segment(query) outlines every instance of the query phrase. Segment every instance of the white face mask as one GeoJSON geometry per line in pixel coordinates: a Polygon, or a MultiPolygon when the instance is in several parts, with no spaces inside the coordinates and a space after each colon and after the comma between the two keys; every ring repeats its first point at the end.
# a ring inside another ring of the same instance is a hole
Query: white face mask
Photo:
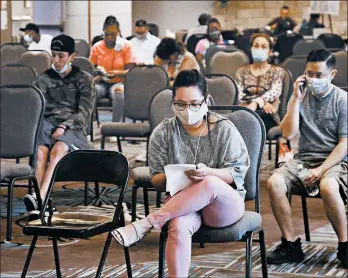
{"type": "Polygon", "coordinates": [[[55,66],[54,65],[53,63],[51,66],[51,68],[59,74],[63,74],[70,69],[71,65],[71,62],[69,62],[65,64],[61,70],[57,70],[55,66]]]}
{"type": "Polygon", "coordinates": [[[263,50],[258,48],[252,48],[251,51],[252,51],[252,55],[254,62],[263,62],[267,60],[268,58],[268,52],[267,50],[263,50]]]}
{"type": "Polygon", "coordinates": [[[308,87],[313,94],[316,95],[320,95],[328,88],[331,83],[331,77],[318,79],[320,78],[314,78],[306,77],[306,79],[308,87]]]}
{"type": "Polygon", "coordinates": [[[191,111],[189,107],[186,107],[185,110],[181,111],[176,110],[174,106],[172,106],[173,111],[178,118],[185,124],[189,125],[193,125],[197,123],[201,120],[202,120],[205,115],[206,115],[208,111],[208,107],[206,102],[203,102],[203,103],[198,111],[194,112],[195,111],[191,111]]]}
{"type": "Polygon", "coordinates": [[[34,40],[33,39],[29,34],[25,34],[24,36],[24,40],[28,43],[30,43],[34,40]]]}

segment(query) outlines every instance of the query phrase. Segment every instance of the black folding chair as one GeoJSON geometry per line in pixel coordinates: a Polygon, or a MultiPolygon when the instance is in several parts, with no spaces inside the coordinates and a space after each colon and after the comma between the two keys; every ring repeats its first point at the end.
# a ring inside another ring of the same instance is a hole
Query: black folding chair
{"type": "MultiPolygon", "coordinates": [[[[127,186],[129,175],[129,166],[126,157],[120,153],[112,151],[100,150],[77,150],[66,155],[57,165],[53,174],[46,197],[41,207],[39,203],[40,212],[39,219],[30,222],[28,218],[22,218],[18,223],[23,226],[23,233],[26,235],[32,235],[33,237],[21,277],[25,277],[28,270],[29,266],[36,243],[39,236],[47,236],[52,237],[55,262],[57,277],[61,277],[60,262],[58,252],[57,237],[72,238],[88,238],[108,232],[107,238],[97,272],[96,277],[101,277],[101,273],[105,262],[112,238],[111,230],[125,225],[122,207],[122,203],[127,186]],[[69,182],[67,181],[82,182],[88,181],[95,182],[101,182],[116,185],[119,190],[119,196],[116,202],[116,208],[113,217],[98,216],[75,212],[61,213],[53,216],[51,195],[55,182],[69,182]],[[47,218],[45,212],[47,205],[51,214],[47,218]]],[[[132,277],[132,273],[128,248],[125,247],[124,250],[127,268],[128,277],[132,277]]]]}

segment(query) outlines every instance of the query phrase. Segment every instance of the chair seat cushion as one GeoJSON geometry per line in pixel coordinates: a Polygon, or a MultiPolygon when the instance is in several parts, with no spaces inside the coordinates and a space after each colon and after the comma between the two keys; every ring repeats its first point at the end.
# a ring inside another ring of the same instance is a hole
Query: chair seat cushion
{"type": "Polygon", "coordinates": [[[97,107],[108,107],[112,106],[112,104],[111,99],[107,98],[100,98],[102,99],[98,99],[97,102],[97,107]]]}
{"type": "Polygon", "coordinates": [[[229,226],[222,228],[212,228],[204,225],[194,234],[192,238],[192,242],[198,243],[202,242],[209,243],[217,243],[238,241],[248,232],[256,229],[261,226],[262,222],[262,218],[260,214],[252,211],[246,211],[241,219],[237,222],[229,226]]]}
{"type": "Polygon", "coordinates": [[[19,224],[24,226],[23,229],[23,233],[27,235],[38,235],[45,236],[56,235],[64,237],[81,238],[89,237],[98,234],[102,233],[106,231],[113,226],[112,217],[105,216],[89,215],[83,213],[73,212],[65,212],[53,215],[51,221],[51,225],[42,225],[40,219],[30,221],[29,218],[23,218],[19,220],[19,224]]]}
{"type": "Polygon", "coordinates": [[[150,175],[150,171],[149,167],[137,167],[132,170],[132,175],[134,182],[134,183],[136,186],[147,187],[152,187],[150,175]]]}
{"type": "Polygon", "coordinates": [[[4,164],[1,164],[0,176],[0,180],[2,180],[6,178],[13,178],[22,176],[26,176],[31,175],[32,171],[32,168],[27,164],[22,163],[18,164],[12,163],[8,163],[4,164]]]}
{"type": "Polygon", "coordinates": [[[122,123],[110,122],[102,125],[101,130],[101,134],[104,136],[135,137],[146,137],[150,135],[150,125],[147,123],[122,123]]]}
{"type": "Polygon", "coordinates": [[[267,133],[267,139],[270,140],[274,140],[280,138],[282,136],[282,132],[281,131],[280,126],[275,126],[271,128],[270,128],[267,133]]]}

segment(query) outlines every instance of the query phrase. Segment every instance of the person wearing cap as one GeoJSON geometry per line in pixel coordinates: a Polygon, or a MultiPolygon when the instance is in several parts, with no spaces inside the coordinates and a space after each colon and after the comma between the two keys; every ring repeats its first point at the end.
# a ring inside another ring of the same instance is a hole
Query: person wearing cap
{"type": "Polygon", "coordinates": [[[23,28],[20,28],[20,31],[25,32],[24,39],[28,44],[29,42],[28,50],[43,50],[51,54],[51,42],[53,37],[51,35],[47,34],[40,34],[40,32],[39,28],[36,24],[30,23],[23,28]]]}
{"type": "Polygon", "coordinates": [[[104,39],[94,44],[91,50],[89,60],[95,66],[99,73],[99,74],[95,79],[96,85],[97,99],[108,97],[112,99],[113,105],[113,111],[112,122],[122,122],[124,106],[124,94],[123,96],[124,88],[123,84],[124,82],[124,77],[130,68],[136,64],[136,60],[132,44],[128,40],[124,39],[120,36],[120,28],[119,23],[114,16],[108,16],[105,21],[103,27],[104,35],[104,39]]]}
{"type": "Polygon", "coordinates": [[[193,28],[189,29],[189,30],[186,36],[185,43],[187,45],[188,40],[192,35],[199,34],[206,34],[207,32],[208,26],[208,22],[212,17],[210,14],[204,13],[200,15],[198,19],[199,25],[193,28]]]}
{"type": "Polygon", "coordinates": [[[136,36],[130,40],[133,45],[136,58],[137,64],[154,65],[154,56],[156,49],[160,42],[159,38],[150,34],[148,26],[146,20],[138,20],[135,25],[136,36]]]}
{"type": "MultiPolygon", "coordinates": [[[[53,39],[51,44],[52,58],[52,63],[51,68],[39,75],[33,84],[35,86],[41,90],[46,102],[43,121],[38,136],[38,148],[36,170],[36,176],[40,189],[41,198],[45,198],[52,175],[56,165],[68,152],[79,149],[84,149],[88,148],[87,139],[87,128],[90,122],[95,102],[95,93],[92,76],[76,67],[70,64],[74,58],[75,46],[74,39],[66,35],[59,35],[53,39]]],[[[36,196],[28,194],[24,198],[24,203],[28,211],[38,210],[38,206],[36,196]]]]}

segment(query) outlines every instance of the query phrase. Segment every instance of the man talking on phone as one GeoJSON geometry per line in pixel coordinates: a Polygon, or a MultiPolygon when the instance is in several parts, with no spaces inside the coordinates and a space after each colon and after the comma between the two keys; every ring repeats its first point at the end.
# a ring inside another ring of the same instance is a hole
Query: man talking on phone
{"type": "Polygon", "coordinates": [[[347,220],[345,210],[345,204],[347,204],[347,177],[348,173],[347,150],[347,92],[330,83],[337,73],[335,68],[336,60],[335,56],[325,49],[318,49],[308,54],[305,74],[297,78],[294,84],[294,92],[288,104],[288,110],[280,126],[284,138],[291,140],[300,132],[298,152],[292,160],[285,163],[279,168],[274,171],[268,182],[268,187],[271,207],[282,234],[281,243],[272,253],[267,256],[267,262],[271,264],[279,264],[291,262],[299,262],[305,259],[301,246],[301,238],[295,239],[291,216],[291,207],[287,197],[288,194],[305,192],[308,186],[318,186],[326,213],[338,237],[338,248],[337,257],[345,268],[348,268],[347,220]],[[301,181],[299,176],[300,164],[307,169],[307,174],[301,181]]]}

